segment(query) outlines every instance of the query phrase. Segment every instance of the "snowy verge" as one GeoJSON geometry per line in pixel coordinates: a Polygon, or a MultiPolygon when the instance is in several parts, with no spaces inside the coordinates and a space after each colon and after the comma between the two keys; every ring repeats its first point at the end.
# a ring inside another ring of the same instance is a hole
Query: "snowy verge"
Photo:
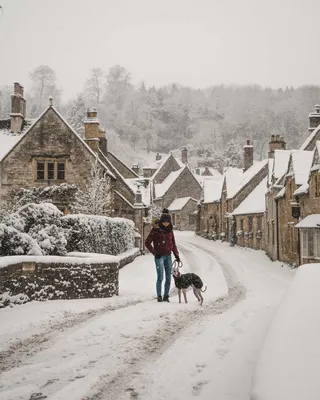
{"type": "Polygon", "coordinates": [[[276,313],[270,326],[256,366],[252,395],[251,400],[277,400],[281,399],[300,400],[306,398],[310,400],[318,400],[320,391],[319,371],[320,367],[319,331],[320,327],[320,294],[319,290],[320,272],[320,264],[307,264],[299,267],[294,279],[276,313]]]}

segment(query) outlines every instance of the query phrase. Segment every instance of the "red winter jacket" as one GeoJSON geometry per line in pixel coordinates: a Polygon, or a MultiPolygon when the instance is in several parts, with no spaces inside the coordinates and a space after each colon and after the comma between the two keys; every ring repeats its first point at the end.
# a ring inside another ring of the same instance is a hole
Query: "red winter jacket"
{"type": "Polygon", "coordinates": [[[174,234],[172,230],[164,230],[157,228],[152,228],[145,242],[147,249],[153,254],[158,254],[162,256],[165,255],[170,255],[172,251],[176,257],[179,255],[176,245],[174,234]]]}

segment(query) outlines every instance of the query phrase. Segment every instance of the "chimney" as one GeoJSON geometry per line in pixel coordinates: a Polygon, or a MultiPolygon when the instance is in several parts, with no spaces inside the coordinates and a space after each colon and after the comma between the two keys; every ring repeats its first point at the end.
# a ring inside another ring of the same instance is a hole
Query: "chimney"
{"type": "Polygon", "coordinates": [[[134,164],[132,167],[132,171],[136,173],[137,174],[139,174],[139,165],[138,164],[134,164]]]}
{"type": "Polygon", "coordinates": [[[162,157],[158,152],[156,155],[156,161],[160,161],[162,158],[162,157]]]}
{"type": "Polygon", "coordinates": [[[310,134],[314,129],[318,127],[320,123],[320,105],[315,105],[315,111],[309,114],[309,126],[308,130],[310,134]]]}
{"type": "Polygon", "coordinates": [[[10,112],[11,124],[10,129],[12,133],[17,133],[21,131],[23,122],[26,116],[26,101],[23,96],[24,90],[24,89],[18,82],[14,82],[14,92],[11,96],[11,114],[10,112]]]}
{"type": "Polygon", "coordinates": [[[105,130],[100,127],[99,121],[97,116],[97,112],[96,108],[92,108],[87,110],[86,117],[84,121],[85,141],[90,146],[93,151],[98,152],[99,148],[106,156],[107,152],[107,143],[106,134],[105,130]]]}
{"type": "Polygon", "coordinates": [[[197,167],[195,169],[195,174],[200,175],[200,169],[201,168],[197,167]]]}
{"type": "Polygon", "coordinates": [[[286,143],[283,136],[271,134],[271,139],[269,143],[269,147],[268,158],[274,158],[274,151],[277,150],[285,150],[286,148],[286,143]]]}
{"type": "Polygon", "coordinates": [[[188,152],[187,148],[184,147],[181,151],[181,160],[183,164],[187,164],[188,162],[188,152]]]}
{"type": "Polygon", "coordinates": [[[244,151],[243,155],[244,157],[243,163],[244,165],[244,171],[248,170],[253,164],[253,146],[250,141],[251,140],[247,140],[247,142],[245,146],[243,147],[244,151]]]}

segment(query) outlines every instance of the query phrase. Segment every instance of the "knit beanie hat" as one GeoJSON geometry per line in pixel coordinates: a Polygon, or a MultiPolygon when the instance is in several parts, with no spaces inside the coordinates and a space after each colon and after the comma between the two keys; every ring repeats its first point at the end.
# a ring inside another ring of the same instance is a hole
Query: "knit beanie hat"
{"type": "Polygon", "coordinates": [[[171,218],[170,214],[164,213],[163,213],[160,218],[160,222],[167,222],[171,223],[171,218]]]}

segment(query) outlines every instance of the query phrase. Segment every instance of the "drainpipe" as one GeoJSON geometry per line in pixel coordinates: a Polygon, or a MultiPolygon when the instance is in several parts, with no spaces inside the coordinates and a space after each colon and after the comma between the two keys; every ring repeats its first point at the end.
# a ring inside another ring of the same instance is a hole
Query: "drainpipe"
{"type": "Polygon", "coordinates": [[[276,259],[279,260],[279,237],[278,220],[278,202],[277,200],[275,201],[276,205],[276,231],[275,229],[276,233],[276,259]]]}
{"type": "Polygon", "coordinates": [[[300,266],[302,262],[301,261],[301,254],[300,239],[300,229],[298,229],[298,258],[299,266],[300,266]]]}

